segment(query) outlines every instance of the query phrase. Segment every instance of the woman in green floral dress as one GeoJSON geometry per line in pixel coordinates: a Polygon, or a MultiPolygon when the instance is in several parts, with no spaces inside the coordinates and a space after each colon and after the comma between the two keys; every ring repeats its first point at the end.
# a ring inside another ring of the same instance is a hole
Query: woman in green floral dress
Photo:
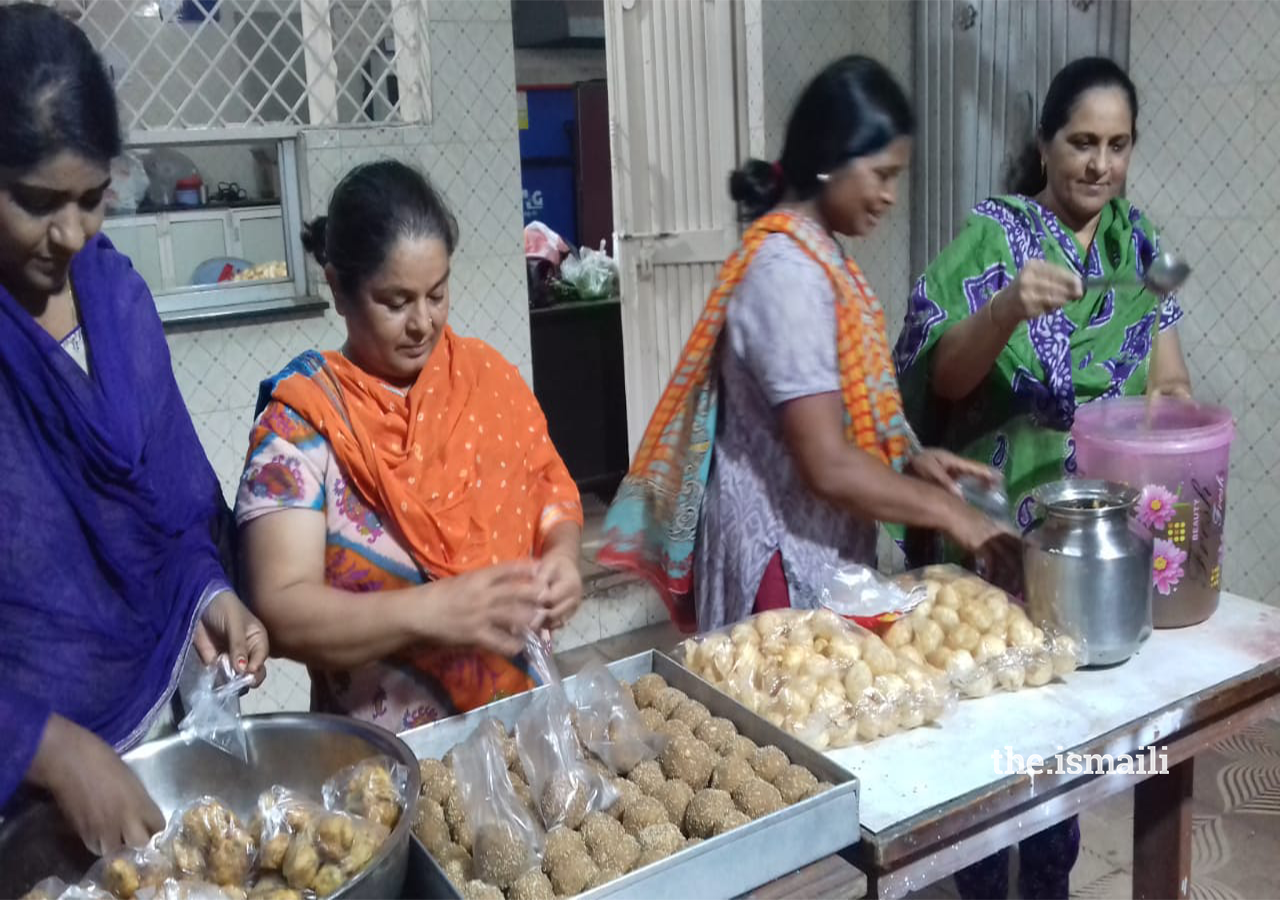
{"type": "MultiPolygon", "coordinates": [[[[1075,473],[1075,453],[1070,431],[1078,406],[1103,398],[1155,393],[1190,396],[1190,382],[1174,326],[1183,314],[1174,296],[1158,297],[1135,285],[1160,251],[1155,227],[1122,195],[1137,130],[1137,100],[1134,86],[1122,69],[1109,59],[1087,58],[1070,63],[1053,79],[1043,106],[1036,139],[1016,166],[1011,193],[978,204],[961,233],[931,264],[915,286],[895,353],[908,417],[921,438],[1003,471],[1015,520],[1024,531],[1032,525],[1035,488],[1075,473]],[[1125,278],[1113,288],[1083,290],[1086,278],[1125,278]]],[[[1079,850],[1079,825],[1073,817],[1020,842],[1019,888],[1022,897],[1067,897],[1069,874],[1079,850]]],[[[1005,897],[1008,890],[1008,850],[958,872],[955,881],[962,897],[1005,897]]],[[[939,548],[913,538],[906,548],[912,566],[937,559],[939,548]]]]}

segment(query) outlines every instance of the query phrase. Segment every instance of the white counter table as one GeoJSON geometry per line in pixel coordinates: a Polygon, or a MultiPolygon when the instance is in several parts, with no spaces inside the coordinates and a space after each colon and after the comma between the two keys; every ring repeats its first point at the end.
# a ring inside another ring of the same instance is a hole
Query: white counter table
{"type": "Polygon", "coordinates": [[[1118,792],[1134,789],[1134,894],[1138,897],[1186,897],[1189,883],[1192,773],[1196,754],[1259,719],[1280,712],[1280,610],[1224,593],[1218,610],[1207,622],[1185,629],[1157,630],[1133,658],[1116,667],[1075,672],[1062,683],[961,702],[940,726],[922,728],[828,754],[859,777],[863,841],[849,851],[849,859],[867,874],[870,896],[898,897],[923,887],[1118,792]],[[1061,773],[1013,774],[998,769],[993,755],[1042,756],[1052,768],[1057,754],[1079,754],[1078,769],[1061,773]],[[1086,755],[1144,756],[1150,766],[1152,746],[1167,759],[1167,774],[1100,772],[1108,763],[1096,760],[1084,771],[1086,755]]]}

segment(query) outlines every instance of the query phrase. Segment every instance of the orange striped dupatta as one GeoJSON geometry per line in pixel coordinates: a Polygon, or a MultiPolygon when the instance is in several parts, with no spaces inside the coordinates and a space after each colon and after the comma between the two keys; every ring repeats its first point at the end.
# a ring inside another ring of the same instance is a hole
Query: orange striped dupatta
{"type": "Polygon", "coordinates": [[[703,498],[710,471],[717,407],[716,353],[729,301],[764,239],[775,232],[788,235],[826,272],[836,292],[836,338],[847,440],[891,466],[901,470],[913,440],[904,416],[881,305],[854,261],[844,257],[834,239],[814,222],[793,212],[775,212],[756,220],[745,233],[742,243],[725,265],[649,423],[637,454],[605,520],[605,542],[597,557],[604,566],[640,573],[657,588],[677,625],[688,632],[696,627],[693,599],[694,550],[703,498]]]}

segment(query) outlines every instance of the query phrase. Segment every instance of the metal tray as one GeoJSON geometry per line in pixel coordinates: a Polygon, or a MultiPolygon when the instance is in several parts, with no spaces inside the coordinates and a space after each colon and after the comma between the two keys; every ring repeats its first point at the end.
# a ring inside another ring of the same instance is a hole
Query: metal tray
{"type": "MultiPolygon", "coordinates": [[[[792,760],[835,786],[830,790],[632,872],[612,882],[580,895],[585,900],[667,897],[733,898],[854,844],[860,839],[857,778],[816,750],[765,721],[659,651],[649,651],[611,663],[607,668],[621,680],[631,681],[652,671],[662,675],[668,683],[706,705],[712,714],[731,720],[742,734],[763,745],[778,745],[792,760]]],[[[432,723],[399,735],[419,758],[439,758],[464,739],[485,719],[496,718],[510,729],[529,703],[533,693],[524,693],[459,716],[432,723]]],[[[405,897],[419,899],[461,897],[435,862],[419,845],[411,855],[405,897]]],[[[570,677],[563,682],[571,698],[575,696],[578,679],[570,677]]]]}

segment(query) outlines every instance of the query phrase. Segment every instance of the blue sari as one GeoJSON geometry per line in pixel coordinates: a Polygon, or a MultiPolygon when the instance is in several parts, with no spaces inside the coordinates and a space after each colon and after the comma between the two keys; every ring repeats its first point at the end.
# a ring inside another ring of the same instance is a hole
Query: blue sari
{"type": "Polygon", "coordinates": [[[103,235],[92,239],[71,263],[71,281],[78,298],[90,360],[89,375],[0,287],[0,464],[6,472],[0,483],[0,766],[0,808],[7,804],[32,762],[50,714],[57,713],[90,730],[121,751],[140,741],[171,695],[204,604],[227,585],[212,529],[225,509],[215,475],[201,447],[175,381],[161,324],[145,283],[103,235]]]}

